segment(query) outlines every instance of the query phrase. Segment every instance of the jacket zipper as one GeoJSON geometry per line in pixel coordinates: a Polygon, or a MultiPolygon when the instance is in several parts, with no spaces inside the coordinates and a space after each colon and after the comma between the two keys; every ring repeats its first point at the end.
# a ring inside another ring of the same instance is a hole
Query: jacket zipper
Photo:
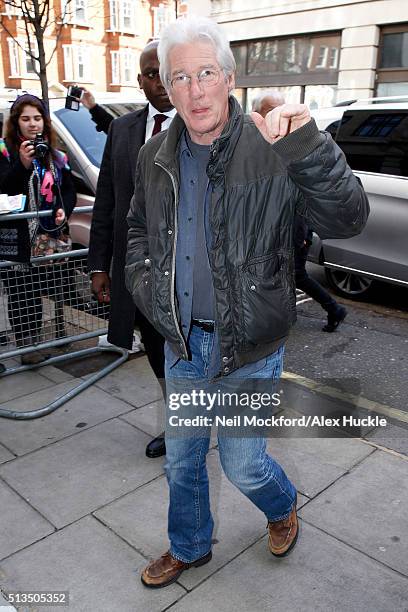
{"type": "Polygon", "coordinates": [[[175,304],[175,279],[176,257],[178,227],[177,216],[178,198],[175,178],[171,172],[163,165],[155,160],[155,164],[161,168],[167,173],[171,180],[174,192],[174,235],[172,259],[171,276],[171,284],[170,295],[173,318],[175,325],[183,347],[183,355],[186,360],[188,360],[188,354],[186,344],[179,325],[177,318],[175,304]]]}

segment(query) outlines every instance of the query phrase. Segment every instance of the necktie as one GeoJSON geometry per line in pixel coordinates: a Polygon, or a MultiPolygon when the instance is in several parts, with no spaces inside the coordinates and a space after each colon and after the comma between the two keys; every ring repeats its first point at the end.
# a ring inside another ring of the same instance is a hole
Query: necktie
{"type": "Polygon", "coordinates": [[[162,114],[156,114],[154,117],[154,125],[152,133],[152,137],[161,131],[161,127],[164,121],[168,118],[166,115],[162,114]]]}

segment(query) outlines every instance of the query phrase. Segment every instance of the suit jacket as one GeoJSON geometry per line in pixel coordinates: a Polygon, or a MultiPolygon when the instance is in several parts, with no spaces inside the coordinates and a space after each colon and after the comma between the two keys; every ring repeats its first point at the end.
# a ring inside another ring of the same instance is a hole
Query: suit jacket
{"type": "Polygon", "coordinates": [[[134,177],[139,150],[144,143],[148,109],[148,105],[143,109],[130,113],[112,121],[110,127],[101,165],[98,181],[91,228],[88,261],[88,269],[110,272],[111,280],[111,301],[108,340],[112,343],[125,348],[131,348],[135,318],[136,308],[130,295],[125,288],[124,273],[128,226],[126,219],[134,189],[134,177]]]}

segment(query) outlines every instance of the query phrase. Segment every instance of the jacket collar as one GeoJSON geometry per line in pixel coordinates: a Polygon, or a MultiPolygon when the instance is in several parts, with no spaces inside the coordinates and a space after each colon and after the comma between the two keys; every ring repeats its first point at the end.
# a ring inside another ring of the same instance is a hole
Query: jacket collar
{"type": "MultiPolygon", "coordinates": [[[[220,162],[223,165],[228,162],[232,155],[242,130],[243,120],[243,112],[238,102],[235,97],[229,96],[229,118],[220,136],[214,140],[211,146],[211,156],[208,168],[208,173],[210,177],[215,179],[219,173],[220,167],[220,162]]],[[[176,114],[170,126],[164,139],[155,156],[154,161],[177,173],[178,171],[178,152],[182,135],[186,127],[184,122],[178,113],[176,114]]]]}

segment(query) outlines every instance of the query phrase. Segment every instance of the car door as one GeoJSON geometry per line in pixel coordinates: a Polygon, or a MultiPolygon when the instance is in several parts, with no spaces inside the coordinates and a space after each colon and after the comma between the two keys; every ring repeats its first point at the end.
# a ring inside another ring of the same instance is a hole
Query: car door
{"type": "Polygon", "coordinates": [[[373,278],[384,278],[401,282],[408,282],[408,250],[407,246],[408,224],[408,109],[383,109],[374,107],[367,110],[347,110],[337,132],[336,141],[344,152],[350,166],[362,182],[370,201],[370,215],[366,226],[360,235],[346,240],[324,240],[324,263],[330,267],[348,270],[363,274],[368,274],[373,278]]]}

